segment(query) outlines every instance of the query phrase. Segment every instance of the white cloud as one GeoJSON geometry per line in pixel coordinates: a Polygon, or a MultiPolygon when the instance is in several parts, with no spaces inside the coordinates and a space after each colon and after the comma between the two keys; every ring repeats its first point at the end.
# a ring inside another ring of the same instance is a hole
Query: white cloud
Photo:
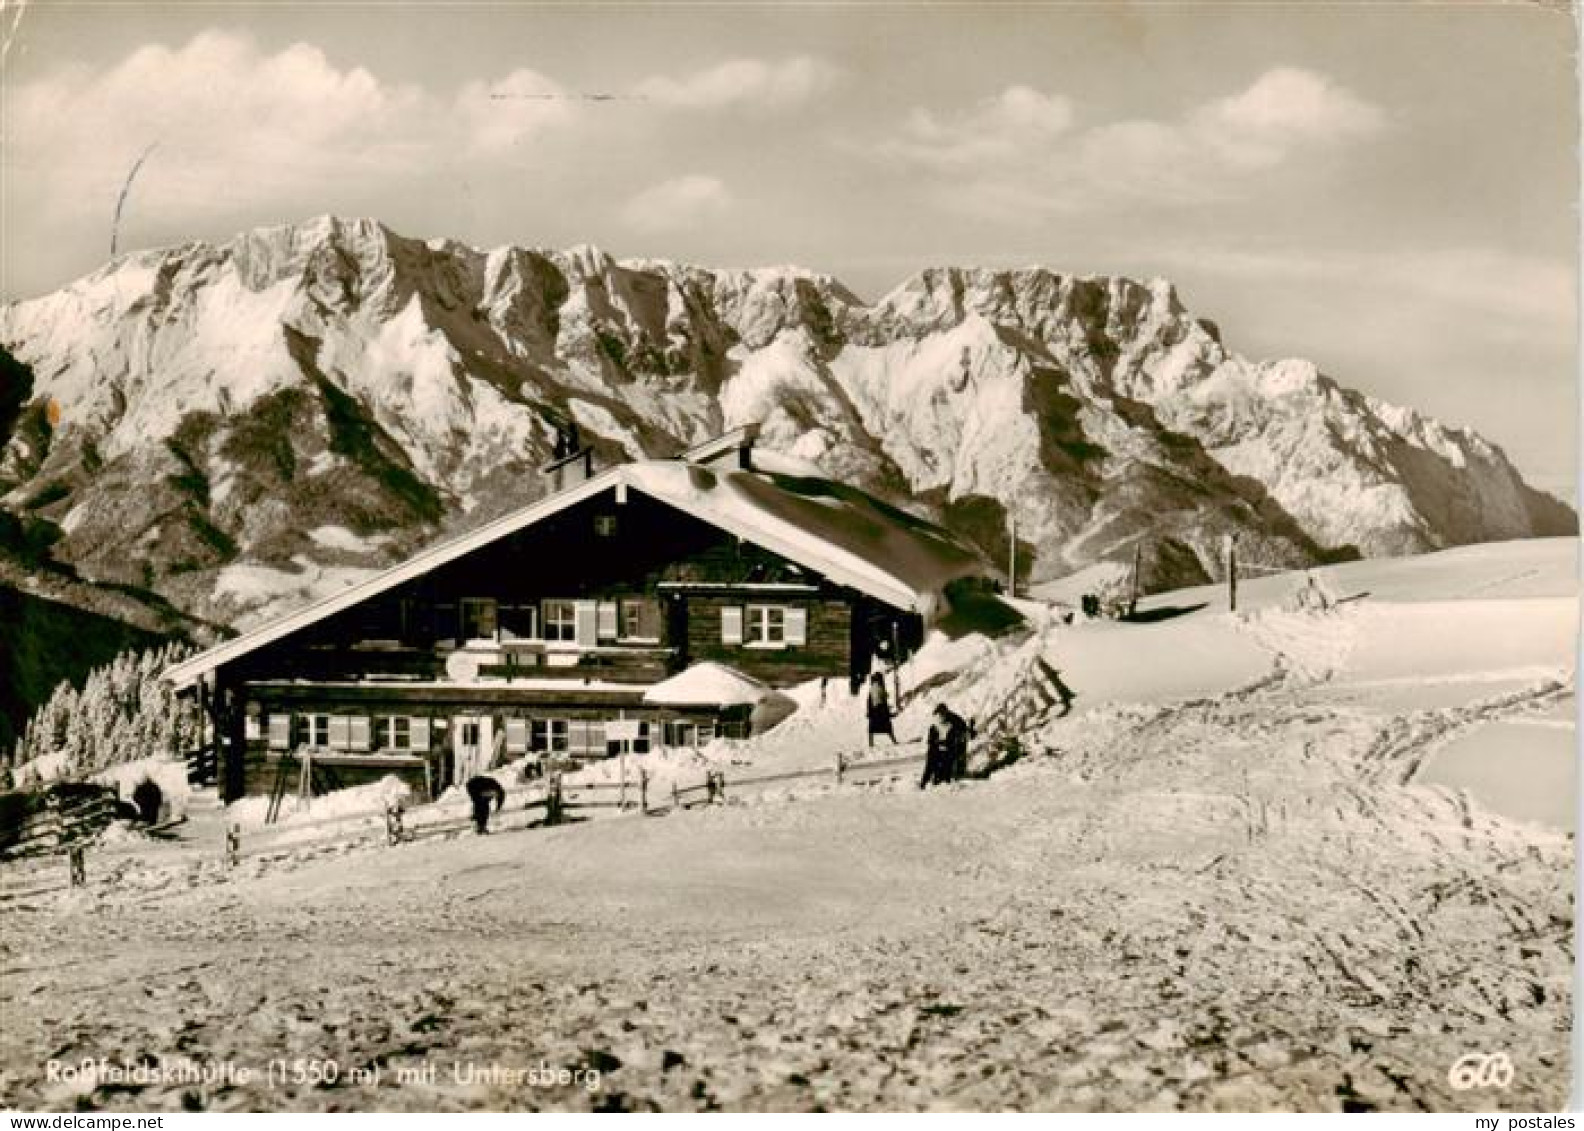
{"type": "Polygon", "coordinates": [[[621,210],[622,220],[636,230],[652,233],[671,232],[696,226],[723,213],[732,204],[732,196],[723,182],[716,177],[699,174],[691,174],[664,181],[634,195],[621,210]]]}
{"type": "Polygon", "coordinates": [[[635,87],[635,94],[663,106],[681,109],[708,110],[738,109],[785,110],[808,102],[832,88],[839,78],[839,71],[828,62],[808,56],[797,56],[777,61],[747,58],[731,60],[680,78],[658,75],[644,80],[635,87]]]}
{"type": "Polygon", "coordinates": [[[1384,113],[1320,74],[1285,66],[1268,71],[1241,93],[1206,104],[1190,116],[1186,132],[1218,148],[1232,165],[1255,169],[1279,163],[1293,148],[1306,144],[1325,144],[1371,136],[1385,127],[1384,113]]]}
{"type": "Polygon", "coordinates": [[[889,150],[904,159],[944,171],[991,162],[1012,160],[1032,150],[1047,146],[1067,131],[1073,122],[1073,108],[1066,98],[1046,95],[1028,86],[1012,86],[968,112],[943,119],[923,108],[915,109],[908,118],[902,138],[892,143],[889,150]]]}
{"type": "Polygon", "coordinates": [[[992,215],[1036,211],[1076,211],[1103,207],[1115,201],[1185,203],[1231,197],[1244,189],[1250,177],[1303,154],[1366,139],[1386,127],[1384,113],[1322,75],[1283,66],[1264,73],[1243,91],[1193,107],[1176,120],[1132,119],[1079,125],[1069,99],[1023,86],[1011,86],[989,101],[945,118],[924,108],[913,109],[896,135],[877,146],[879,154],[943,178],[937,188],[954,207],[992,215]]]}
{"type": "Polygon", "coordinates": [[[299,43],[272,54],[262,52],[248,36],[208,30],[178,48],[144,45],[104,72],[69,66],[11,90],[6,115],[6,160],[18,178],[26,178],[46,193],[58,217],[81,212],[84,201],[110,201],[136,154],[153,142],[159,146],[138,180],[140,210],[187,218],[223,215],[244,207],[318,210],[316,200],[347,185],[366,184],[442,166],[446,160],[505,153],[548,127],[568,121],[575,111],[557,96],[559,88],[533,72],[519,71],[494,82],[474,82],[445,98],[416,85],[384,82],[363,67],[339,67],[316,47],[299,43]]]}

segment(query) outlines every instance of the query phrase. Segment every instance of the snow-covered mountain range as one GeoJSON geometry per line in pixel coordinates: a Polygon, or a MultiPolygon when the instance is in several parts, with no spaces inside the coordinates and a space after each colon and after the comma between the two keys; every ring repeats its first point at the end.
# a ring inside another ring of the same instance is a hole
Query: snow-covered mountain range
{"type": "Polygon", "coordinates": [[[1141,558],[1153,588],[1218,576],[1223,535],[1237,533],[1243,561],[1293,566],[1340,554],[1405,555],[1462,543],[1576,532],[1576,514],[1525,484],[1501,450],[1476,435],[1346,389],[1302,360],[1254,362],[1227,350],[1215,325],[1190,315],[1169,283],[1024,270],[927,269],[870,306],[830,277],[795,268],[715,270],[660,261],[615,260],[595,248],[479,250],[451,242],[409,240],[370,220],[324,219],[249,232],[222,246],[195,244],[128,255],[53,294],[0,308],[0,344],[11,355],[0,396],[0,491],[14,545],[72,567],[82,579],[152,591],[188,613],[230,621],[284,588],[311,594],[355,570],[385,564],[449,528],[472,524],[538,496],[557,424],[573,419],[604,461],[667,454],[747,420],[763,421],[762,443],[946,522],[1002,560],[1010,511],[1034,581],[1059,576],[1097,560],[1141,558]]]}

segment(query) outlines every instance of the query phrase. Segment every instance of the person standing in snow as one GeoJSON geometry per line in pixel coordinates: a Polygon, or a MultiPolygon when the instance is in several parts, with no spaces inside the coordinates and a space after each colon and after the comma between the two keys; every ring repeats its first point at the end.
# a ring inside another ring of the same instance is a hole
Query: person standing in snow
{"type": "Polygon", "coordinates": [[[480,775],[468,779],[465,787],[472,803],[472,815],[478,836],[487,834],[491,807],[498,813],[504,805],[505,797],[505,790],[493,777],[480,775]]]}
{"type": "Polygon", "coordinates": [[[943,784],[966,776],[968,726],[964,719],[951,710],[944,702],[936,706],[927,739],[925,770],[920,782],[921,790],[933,783],[943,784]]]}
{"type": "Polygon", "coordinates": [[[1330,609],[1332,602],[1314,574],[1310,572],[1294,597],[1299,611],[1324,612],[1330,609]]]}
{"type": "Polygon", "coordinates": [[[882,673],[876,671],[871,677],[868,693],[867,706],[868,728],[868,744],[872,747],[877,733],[889,737],[894,745],[898,742],[894,732],[889,698],[882,673]]]}

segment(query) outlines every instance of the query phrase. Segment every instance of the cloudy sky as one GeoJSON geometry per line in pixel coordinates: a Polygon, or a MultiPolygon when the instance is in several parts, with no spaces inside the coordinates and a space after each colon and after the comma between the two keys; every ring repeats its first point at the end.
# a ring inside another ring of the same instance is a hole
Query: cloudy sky
{"type": "Polygon", "coordinates": [[[1149,5],[619,7],[338,3],[319,5],[35,3],[7,6],[1,111],[0,297],[32,297],[93,269],[106,259],[118,194],[135,161],[148,154],[123,206],[121,249],[227,237],[240,229],[327,213],[376,216],[405,234],[544,246],[593,242],[620,256],[660,256],[717,265],[799,264],[830,272],[873,299],[924,265],[952,263],[1169,276],[1195,312],[1219,322],[1230,347],[1257,357],[1307,356],[1344,382],[1486,432],[1539,484],[1572,494],[1576,430],[1577,118],[1571,18],[1536,6],[1149,5]]]}

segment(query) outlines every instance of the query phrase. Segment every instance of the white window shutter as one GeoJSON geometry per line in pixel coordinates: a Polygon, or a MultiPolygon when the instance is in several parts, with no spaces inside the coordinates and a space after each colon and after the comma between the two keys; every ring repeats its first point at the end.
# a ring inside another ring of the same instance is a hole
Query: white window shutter
{"type": "Polygon", "coordinates": [[[271,713],[268,718],[268,745],[271,750],[282,750],[289,749],[291,745],[291,715],[286,713],[271,713]]]}
{"type": "Polygon", "coordinates": [[[615,640],[618,635],[618,605],[614,602],[599,602],[597,606],[597,635],[600,640],[615,640]]]}
{"type": "Polygon", "coordinates": [[[505,722],[506,750],[510,754],[521,754],[526,752],[528,747],[528,731],[527,720],[520,718],[508,718],[505,722]]]}
{"type": "Polygon", "coordinates": [[[594,647],[598,641],[597,622],[597,604],[592,601],[576,601],[575,606],[575,642],[581,647],[594,647]]]}
{"type": "Polygon", "coordinates": [[[411,749],[416,752],[427,752],[430,748],[430,719],[423,717],[413,717],[410,721],[410,737],[411,749]]]}
{"type": "Polygon", "coordinates": [[[807,636],[807,609],[800,607],[788,607],[785,611],[785,642],[789,645],[805,645],[807,636]]]}
{"type": "Polygon", "coordinates": [[[740,645],[743,640],[743,609],[739,606],[724,606],[721,611],[721,644],[740,645]]]}
{"type": "Polygon", "coordinates": [[[331,716],[329,720],[329,746],[333,749],[344,749],[348,747],[350,736],[350,719],[345,716],[331,716]]]}
{"type": "Polygon", "coordinates": [[[350,721],[350,748],[357,751],[368,751],[371,747],[371,726],[369,717],[352,717],[350,721]]]}

